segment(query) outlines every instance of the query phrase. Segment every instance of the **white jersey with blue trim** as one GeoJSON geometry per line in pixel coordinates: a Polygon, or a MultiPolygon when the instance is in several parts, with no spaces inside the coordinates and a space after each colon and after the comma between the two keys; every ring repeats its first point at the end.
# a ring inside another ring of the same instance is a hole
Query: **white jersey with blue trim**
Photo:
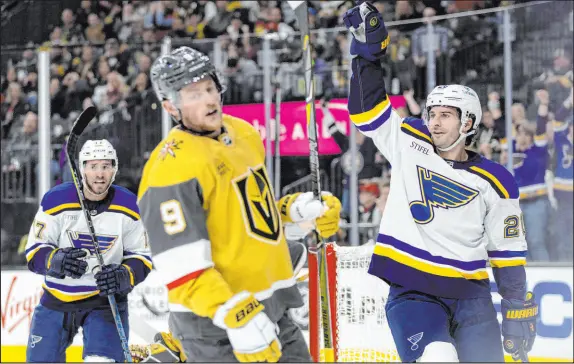
{"type": "MultiPolygon", "coordinates": [[[[61,279],[46,275],[43,287],[48,304],[52,306],[67,307],[66,303],[88,302],[87,306],[97,305],[98,292],[94,276],[99,266],[84,214],[81,209],[74,183],[65,183],[49,190],[44,196],[29,233],[26,249],[26,257],[29,269],[40,274],[46,274],[46,262],[56,249],[70,247],[86,249],[91,253],[87,256],[88,270],[79,280],[68,277],[61,279]]],[[[100,250],[105,264],[125,264],[135,285],[144,280],[152,267],[151,254],[144,227],[141,221],[135,195],[123,187],[112,185],[105,200],[96,203],[88,201],[90,211],[100,250]]]]}
{"type": "Polygon", "coordinates": [[[402,118],[393,110],[385,90],[381,65],[356,57],[353,61],[353,74],[348,104],[351,120],[362,133],[372,138],[375,144],[392,166],[390,190],[369,272],[389,282],[440,297],[463,298],[490,297],[489,277],[486,268],[487,260],[495,268],[520,268],[507,281],[516,283],[504,289],[516,291],[513,297],[523,296],[523,271],[527,250],[517,185],[512,175],[502,166],[469,151],[467,161],[461,162],[445,160],[436,151],[429,131],[423,120],[415,118],[402,118]]]}

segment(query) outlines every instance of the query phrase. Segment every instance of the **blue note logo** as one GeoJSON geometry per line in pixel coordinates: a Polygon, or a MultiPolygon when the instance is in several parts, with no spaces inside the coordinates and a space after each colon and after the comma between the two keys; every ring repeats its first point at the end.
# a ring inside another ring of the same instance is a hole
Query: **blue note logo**
{"type": "Polygon", "coordinates": [[[418,342],[423,338],[424,332],[420,332],[418,333],[407,338],[407,339],[412,345],[411,344],[411,349],[412,351],[416,351],[419,347],[418,342]]]}
{"type": "MultiPolygon", "coordinates": [[[[89,233],[83,233],[72,231],[67,232],[69,238],[71,242],[75,248],[85,249],[89,250],[91,254],[95,254],[94,247],[89,233]]],[[[100,251],[103,254],[111,248],[116,241],[119,236],[109,235],[95,234],[99,245],[100,251]]]]}
{"type": "Polygon", "coordinates": [[[434,216],[434,208],[438,207],[446,209],[460,207],[469,203],[477,196],[479,192],[460,183],[450,179],[437,173],[419,166],[417,166],[418,177],[422,200],[418,201],[412,201],[409,206],[413,217],[416,222],[420,224],[426,224],[433,220],[434,216]]]}

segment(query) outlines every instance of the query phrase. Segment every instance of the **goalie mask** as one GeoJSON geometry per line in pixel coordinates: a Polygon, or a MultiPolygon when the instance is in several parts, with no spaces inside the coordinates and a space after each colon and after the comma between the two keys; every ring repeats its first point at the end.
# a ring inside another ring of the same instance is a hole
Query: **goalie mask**
{"type": "Polygon", "coordinates": [[[452,149],[466,138],[475,134],[480,123],[482,115],[482,111],[479,98],[475,91],[468,86],[456,85],[441,85],[434,88],[428,96],[424,112],[425,112],[424,121],[428,128],[428,115],[432,107],[438,106],[451,107],[457,109],[461,123],[459,131],[460,136],[452,145],[446,148],[436,148],[442,151],[448,151],[452,149]],[[472,125],[470,130],[465,134],[463,130],[467,119],[472,119],[472,125]]]}
{"type": "Polygon", "coordinates": [[[116,151],[110,142],[104,139],[100,140],[89,140],[83,145],[79,155],[79,167],[81,176],[84,184],[90,191],[92,193],[96,195],[101,195],[107,193],[116,176],[118,169],[118,160],[116,151]],[[87,161],[91,161],[94,160],[112,160],[113,173],[108,186],[104,192],[100,193],[95,192],[92,188],[88,186],[85,171],[85,166],[87,161]]]}

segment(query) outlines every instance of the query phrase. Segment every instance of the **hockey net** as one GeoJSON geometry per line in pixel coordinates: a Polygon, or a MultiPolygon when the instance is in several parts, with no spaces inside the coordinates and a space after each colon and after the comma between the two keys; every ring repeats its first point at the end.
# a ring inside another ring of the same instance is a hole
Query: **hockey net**
{"type": "MultiPolygon", "coordinates": [[[[331,313],[331,328],[335,362],[400,362],[385,314],[385,305],[388,292],[388,285],[381,280],[367,273],[373,251],[374,245],[354,247],[341,247],[330,242],[326,247],[326,261],[329,291],[329,309],[331,313]]],[[[314,361],[324,361],[323,332],[321,325],[321,313],[318,262],[316,254],[309,254],[309,332],[310,350],[314,361]]]]}

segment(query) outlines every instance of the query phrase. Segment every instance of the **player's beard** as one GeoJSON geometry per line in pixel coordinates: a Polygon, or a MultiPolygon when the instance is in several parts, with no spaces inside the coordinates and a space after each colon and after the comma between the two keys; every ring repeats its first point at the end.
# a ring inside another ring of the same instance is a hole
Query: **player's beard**
{"type": "Polygon", "coordinates": [[[105,177],[104,179],[95,179],[92,181],[87,181],[87,186],[90,192],[93,194],[98,196],[103,194],[106,193],[111,183],[111,181],[106,181],[105,177]]]}

